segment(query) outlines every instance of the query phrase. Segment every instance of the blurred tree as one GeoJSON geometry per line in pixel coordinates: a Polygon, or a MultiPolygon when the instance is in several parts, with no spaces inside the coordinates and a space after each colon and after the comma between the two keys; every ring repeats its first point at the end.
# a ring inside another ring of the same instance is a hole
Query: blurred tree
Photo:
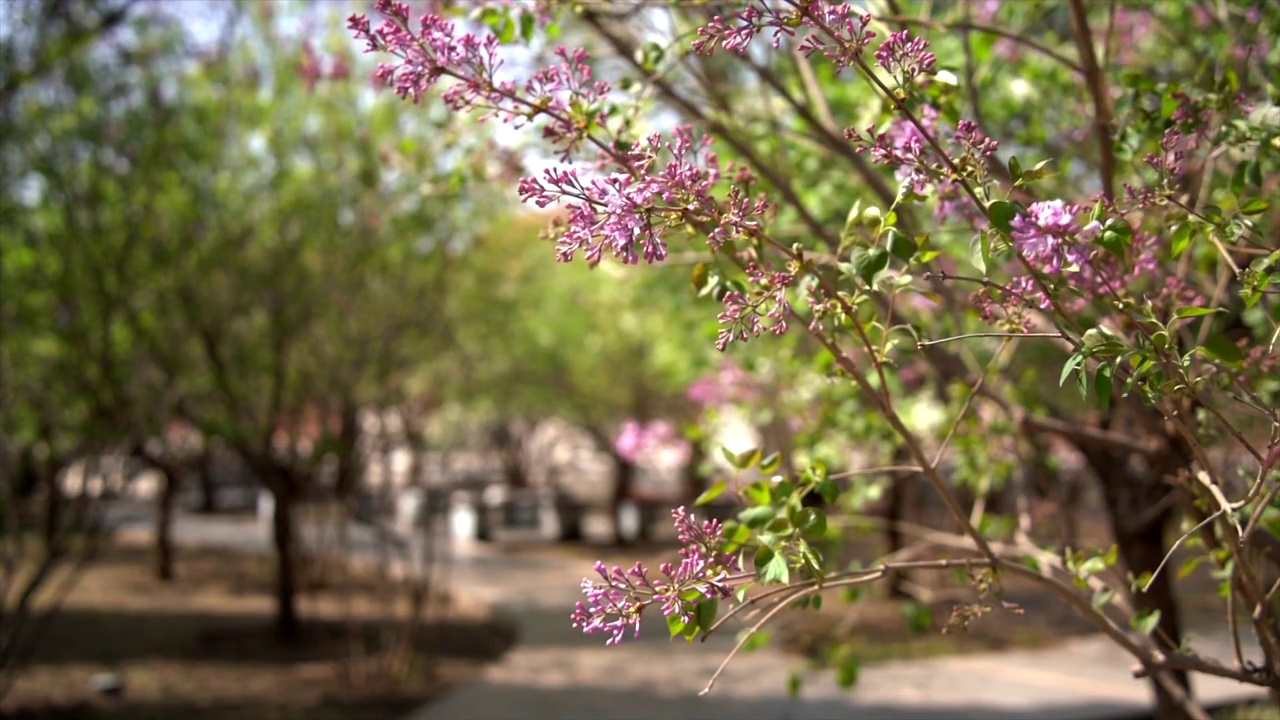
{"type": "MultiPolygon", "coordinates": [[[[465,249],[484,193],[467,185],[472,174],[486,171],[480,133],[442,113],[414,113],[412,123],[393,98],[375,98],[365,79],[368,71],[340,39],[322,48],[279,29],[308,19],[292,5],[229,4],[214,42],[198,42],[187,27],[152,7],[110,40],[87,44],[64,58],[59,70],[23,88],[11,135],[24,142],[6,144],[5,161],[17,181],[5,198],[18,209],[4,237],[5,327],[4,367],[13,404],[7,431],[22,444],[55,433],[67,447],[87,439],[130,446],[166,478],[159,518],[168,518],[183,459],[171,443],[149,443],[180,421],[232,446],[274,498],[273,538],[278,555],[277,627],[284,640],[298,636],[295,503],[315,487],[322,459],[337,454],[342,492],[352,488],[355,409],[368,404],[393,404],[432,382],[432,369],[446,335],[438,308],[452,257],[465,249]]],[[[169,558],[167,521],[157,531],[160,558],[169,558]]]]}
{"type": "Polygon", "coordinates": [[[521,215],[491,229],[456,266],[447,306],[448,322],[459,329],[450,398],[499,417],[536,419],[558,416],[582,426],[614,459],[617,471],[612,509],[629,496],[635,468],[613,448],[614,433],[624,419],[648,420],[660,417],[691,418],[684,388],[710,365],[715,354],[708,341],[715,331],[699,313],[707,307],[692,303],[687,265],[662,272],[634,272],[604,263],[594,270],[580,263],[549,265],[555,252],[551,244],[536,240],[548,219],[541,215],[521,215]]]}

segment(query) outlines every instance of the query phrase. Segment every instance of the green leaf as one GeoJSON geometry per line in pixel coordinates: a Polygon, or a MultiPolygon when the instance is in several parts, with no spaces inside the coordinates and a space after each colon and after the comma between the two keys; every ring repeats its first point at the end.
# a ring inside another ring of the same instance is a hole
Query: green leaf
{"type": "Polygon", "coordinates": [[[1220,361],[1230,364],[1235,364],[1243,361],[1243,355],[1239,347],[1233,342],[1221,334],[1212,334],[1200,349],[1210,356],[1220,361]]]}
{"type": "Polygon", "coordinates": [[[1095,390],[1101,410],[1104,414],[1109,410],[1111,400],[1113,381],[1114,366],[1109,364],[1100,364],[1096,372],[1094,382],[1095,390]]]}
{"type": "Polygon", "coordinates": [[[931,629],[933,622],[933,615],[931,609],[927,604],[920,602],[911,602],[903,607],[903,613],[909,629],[915,634],[921,634],[931,629]]]}
{"type": "Polygon", "coordinates": [[[748,469],[756,465],[761,460],[762,451],[758,448],[751,448],[751,449],[738,453],[735,459],[735,466],[739,469],[748,469]]]}
{"type": "Polygon", "coordinates": [[[768,484],[763,481],[758,481],[748,486],[745,493],[750,501],[757,505],[767,505],[771,503],[772,499],[771,490],[768,484]]]}
{"type": "Polygon", "coordinates": [[[757,529],[764,526],[774,519],[776,515],[776,510],[772,506],[766,505],[747,508],[740,512],[737,517],[738,521],[748,528],[757,529]]]}
{"type": "Polygon", "coordinates": [[[1078,577],[1087,577],[1104,571],[1107,566],[1104,558],[1100,556],[1095,556],[1087,559],[1076,568],[1076,573],[1078,577]]]}
{"type": "Polygon", "coordinates": [[[1174,314],[1175,318],[1190,318],[1203,316],[1226,311],[1221,308],[1207,308],[1191,306],[1184,306],[1176,309],[1174,314]]]}
{"type": "Polygon", "coordinates": [[[705,633],[714,625],[718,612],[718,600],[713,598],[701,601],[695,607],[695,621],[697,628],[705,633]]]}
{"type": "Polygon", "coordinates": [[[1189,221],[1181,224],[1174,230],[1171,240],[1171,246],[1172,256],[1175,260],[1188,248],[1193,238],[1193,231],[1194,227],[1189,221]]]}
{"type": "Polygon", "coordinates": [[[1076,353],[1068,358],[1063,367],[1060,375],[1059,388],[1065,384],[1065,380],[1084,362],[1085,356],[1080,353],[1076,353]]]}
{"type": "Polygon", "coordinates": [[[1015,183],[1021,180],[1023,175],[1023,170],[1016,156],[1011,156],[1008,161],[1008,169],[1011,177],[1015,182],[1015,183]]]}
{"type": "Polygon", "coordinates": [[[1194,571],[1203,559],[1203,556],[1195,555],[1182,563],[1177,572],[1177,579],[1184,579],[1194,571]]]}
{"type": "Polygon", "coordinates": [[[819,494],[826,503],[831,504],[838,499],[840,491],[839,486],[833,481],[827,478],[824,478],[816,483],[816,489],[819,494]]]}
{"type": "Polygon", "coordinates": [[[681,619],[678,613],[674,613],[665,617],[670,634],[669,639],[673,639],[684,632],[685,624],[681,619]]]}
{"type": "MultiPolygon", "coordinates": [[[[768,555],[766,561],[763,566],[758,565],[757,575],[763,582],[772,583],[787,584],[790,579],[790,569],[784,556],[769,549],[762,548],[768,555]]],[[[757,563],[761,557],[757,553],[757,563]]]]}
{"type": "Polygon", "coordinates": [[[1269,209],[1271,205],[1270,201],[1260,198],[1254,198],[1243,203],[1240,207],[1240,212],[1245,215],[1256,215],[1264,213],[1269,209]]]}
{"type": "Polygon", "coordinates": [[[770,639],[770,635],[768,631],[763,629],[752,633],[751,628],[747,627],[742,629],[737,635],[736,640],[742,643],[741,648],[741,652],[751,652],[762,648],[768,645],[770,639]]]}
{"type": "Polygon", "coordinates": [[[1160,620],[1161,614],[1159,610],[1155,610],[1148,613],[1140,613],[1130,620],[1131,627],[1144,635],[1150,635],[1156,628],[1160,620]]]}
{"type": "Polygon", "coordinates": [[[694,503],[696,505],[706,505],[721,495],[727,489],[727,481],[723,478],[718,480],[710,487],[698,496],[694,503]]]}
{"type": "Polygon", "coordinates": [[[854,261],[855,271],[858,277],[864,282],[869,285],[873,284],[877,276],[887,268],[890,256],[886,250],[878,248],[859,253],[854,261]]]}
{"type": "Polygon", "coordinates": [[[526,43],[532,42],[536,29],[536,18],[533,12],[522,12],[520,16],[520,33],[522,40],[526,43]]]}
{"type": "Polygon", "coordinates": [[[979,233],[974,235],[970,242],[969,249],[969,259],[971,263],[984,277],[988,273],[986,259],[989,255],[989,240],[985,233],[979,233]]]}
{"type": "Polygon", "coordinates": [[[987,216],[992,226],[996,229],[1007,235],[1011,232],[1011,221],[1017,217],[1017,207],[1011,202],[1000,200],[996,200],[989,204],[987,208],[987,216]]]}
{"type": "Polygon", "coordinates": [[[697,292],[701,291],[706,287],[709,277],[708,266],[704,263],[696,263],[691,274],[691,284],[694,291],[697,292]]]}
{"type": "Polygon", "coordinates": [[[821,594],[816,594],[812,596],[812,605],[815,610],[820,610],[822,606],[823,599],[821,594]]]}
{"type": "Polygon", "coordinates": [[[852,688],[857,682],[859,675],[860,665],[856,657],[848,656],[839,665],[837,669],[837,682],[841,688],[846,689],[852,688]]]}
{"type": "Polygon", "coordinates": [[[764,473],[771,473],[778,468],[781,462],[781,454],[778,452],[773,452],[761,460],[759,466],[759,470],[764,473]]]}
{"type": "Polygon", "coordinates": [[[789,697],[794,698],[798,697],[802,688],[803,679],[799,671],[795,669],[791,669],[788,673],[787,682],[787,693],[789,697]]]}
{"type": "Polygon", "coordinates": [[[890,228],[887,232],[888,239],[887,246],[889,254],[895,258],[905,263],[909,263],[915,255],[919,248],[914,240],[894,228],[890,228]]]}
{"type": "Polygon", "coordinates": [[[817,509],[813,508],[805,507],[798,512],[796,525],[803,531],[815,536],[821,536],[826,533],[827,525],[827,520],[824,513],[817,509]]]}
{"type": "Polygon", "coordinates": [[[1100,611],[1111,602],[1115,595],[1114,589],[1104,587],[1095,592],[1091,600],[1091,604],[1094,609],[1100,611]]]}

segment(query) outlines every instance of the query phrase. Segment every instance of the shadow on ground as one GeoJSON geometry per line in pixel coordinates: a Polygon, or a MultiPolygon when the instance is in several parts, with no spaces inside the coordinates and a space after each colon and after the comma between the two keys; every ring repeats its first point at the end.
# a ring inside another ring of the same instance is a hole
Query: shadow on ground
{"type": "Polygon", "coordinates": [[[532,688],[481,682],[466,695],[471,699],[463,704],[460,696],[448,696],[431,709],[431,720],[597,720],[607,717],[613,720],[707,720],[713,718],[733,718],[737,720],[830,720],[834,718],[856,718],[860,720],[1026,720],[1030,718],[1050,718],[1057,720],[1149,720],[1149,716],[1127,707],[1102,703],[1061,708],[1050,706],[1039,708],[1007,708],[984,706],[927,707],[904,704],[862,704],[855,706],[829,700],[799,698],[795,700],[773,698],[745,699],[715,693],[695,703],[685,698],[663,697],[659,687],[648,691],[584,691],[573,688],[532,688]],[[473,700],[478,697],[485,698],[482,705],[473,700]]]}
{"type": "MultiPolygon", "coordinates": [[[[198,660],[204,662],[292,663],[341,660],[349,654],[353,640],[369,653],[386,650],[394,636],[404,632],[402,621],[360,619],[354,626],[341,619],[309,620],[304,623],[302,641],[287,646],[276,641],[271,617],[261,615],[79,609],[65,609],[55,617],[29,664],[88,663],[124,663],[140,660],[198,660]]],[[[426,622],[419,629],[419,645],[439,657],[489,661],[503,654],[517,639],[514,625],[483,620],[450,619],[442,622],[426,622]]]]}

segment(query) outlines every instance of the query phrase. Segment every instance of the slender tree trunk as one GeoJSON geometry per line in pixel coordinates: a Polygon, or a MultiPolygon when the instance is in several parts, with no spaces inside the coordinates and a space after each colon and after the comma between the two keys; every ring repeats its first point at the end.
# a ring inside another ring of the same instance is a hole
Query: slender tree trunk
{"type": "Polygon", "coordinates": [[[44,545],[47,551],[52,554],[57,550],[64,500],[58,481],[58,464],[51,462],[43,462],[38,466],[39,482],[44,485],[46,492],[44,499],[43,515],[41,526],[44,545]]]}
{"type": "MultiPolygon", "coordinates": [[[[1164,438],[1164,448],[1157,454],[1145,457],[1085,444],[1079,445],[1100,482],[1111,528],[1126,569],[1135,577],[1156,572],[1167,553],[1166,531],[1173,517],[1172,504],[1166,502],[1168,493],[1176,491],[1165,480],[1191,464],[1189,456],[1175,437],[1164,431],[1159,417],[1149,408],[1126,398],[1115,404],[1103,426],[1113,429],[1122,424],[1139,439],[1164,438]]],[[[1178,609],[1170,572],[1162,571],[1154,579],[1147,591],[1133,593],[1133,605],[1141,613],[1160,612],[1160,618],[1151,639],[1165,652],[1174,652],[1183,641],[1178,609]]],[[[1190,716],[1179,702],[1158,684],[1152,681],[1156,702],[1155,720],[1189,720],[1190,716]]],[[[1175,672],[1172,677],[1191,695],[1187,672],[1175,672]]]]}
{"type": "MultiPolygon", "coordinates": [[[[887,493],[885,516],[885,537],[888,554],[894,554],[905,548],[905,536],[899,524],[905,520],[907,510],[910,504],[911,489],[915,480],[914,475],[897,475],[891,480],[887,493]]],[[[906,578],[904,572],[894,570],[888,578],[887,587],[889,598],[904,599],[911,597],[904,588],[906,578]]]]}
{"type": "Polygon", "coordinates": [[[341,416],[341,427],[338,440],[339,444],[337,454],[338,464],[335,485],[335,495],[339,501],[345,503],[353,497],[359,486],[359,468],[357,460],[357,448],[359,437],[359,426],[358,407],[353,402],[347,402],[342,405],[341,416]]]}
{"type": "Polygon", "coordinates": [[[176,497],[180,488],[181,478],[179,469],[167,467],[157,467],[161,477],[161,484],[157,497],[157,509],[155,519],[155,547],[154,566],[156,578],[165,583],[174,579],[174,551],[172,539],[172,528],[176,497]]]}
{"type": "Polygon", "coordinates": [[[200,489],[201,497],[199,512],[205,514],[213,514],[218,511],[217,496],[213,468],[214,462],[212,453],[206,450],[201,457],[196,471],[200,489]]]}
{"type": "Polygon", "coordinates": [[[624,504],[631,496],[636,475],[636,466],[611,449],[611,455],[615,464],[615,481],[610,506],[614,527],[614,546],[627,546],[631,542],[623,535],[620,519],[620,512],[624,504]]]}
{"type": "Polygon", "coordinates": [[[701,473],[700,466],[705,458],[705,451],[701,442],[693,442],[689,459],[684,469],[683,478],[684,484],[683,493],[689,506],[705,491],[707,486],[706,479],[701,473]]]}
{"type": "Polygon", "coordinates": [[[276,591],[276,629],[278,637],[282,642],[291,643],[300,639],[300,626],[297,608],[297,581],[298,571],[294,506],[296,492],[295,479],[288,471],[280,470],[270,486],[274,499],[273,520],[273,537],[277,556],[276,591]]]}
{"type": "MultiPolygon", "coordinates": [[[[897,553],[905,547],[906,541],[901,525],[913,505],[918,499],[917,486],[918,476],[914,474],[895,474],[890,479],[884,502],[884,514],[885,525],[884,536],[887,552],[891,554],[897,553]]],[[[896,599],[906,599],[912,596],[904,588],[906,577],[902,571],[894,571],[889,575],[887,585],[888,597],[896,599]]],[[[904,449],[899,449],[893,457],[896,464],[907,464],[909,457],[904,449]]]]}

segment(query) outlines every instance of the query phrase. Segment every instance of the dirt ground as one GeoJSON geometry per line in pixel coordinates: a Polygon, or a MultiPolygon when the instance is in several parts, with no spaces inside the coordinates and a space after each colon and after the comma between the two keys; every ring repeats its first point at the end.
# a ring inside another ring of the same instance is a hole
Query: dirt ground
{"type": "Polygon", "coordinates": [[[271,559],[209,550],[178,550],[177,581],[162,583],[152,577],[150,550],[135,543],[119,542],[82,577],[66,608],[56,618],[31,661],[0,706],[0,715],[15,720],[244,720],[380,720],[398,717],[470,677],[513,644],[516,629],[474,608],[433,609],[412,643],[405,641],[408,602],[404,593],[377,579],[373,571],[330,571],[328,580],[312,580],[300,605],[305,624],[304,638],[294,646],[283,646],[274,638],[271,559]],[[121,698],[101,697],[89,689],[92,676],[115,671],[124,676],[127,689],[121,698]]]}

